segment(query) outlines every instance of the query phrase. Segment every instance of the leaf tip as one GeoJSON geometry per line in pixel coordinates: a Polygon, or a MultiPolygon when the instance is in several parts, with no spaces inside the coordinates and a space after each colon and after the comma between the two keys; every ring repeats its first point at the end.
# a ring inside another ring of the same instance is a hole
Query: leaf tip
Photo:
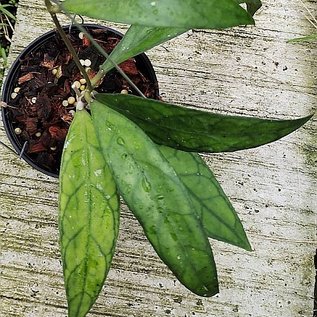
{"type": "Polygon", "coordinates": [[[200,290],[196,294],[203,297],[210,297],[214,296],[219,293],[219,287],[217,279],[216,281],[214,281],[208,285],[204,285],[204,287],[200,290]]]}
{"type": "Polygon", "coordinates": [[[248,240],[248,238],[242,246],[241,244],[241,248],[242,248],[247,251],[254,251],[254,250],[248,240]]]}

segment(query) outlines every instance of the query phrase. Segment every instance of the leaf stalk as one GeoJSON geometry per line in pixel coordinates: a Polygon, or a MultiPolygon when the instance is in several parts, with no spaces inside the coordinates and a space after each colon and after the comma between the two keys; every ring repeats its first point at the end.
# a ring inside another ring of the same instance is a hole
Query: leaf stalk
{"type": "Polygon", "coordinates": [[[55,12],[53,11],[52,13],[51,9],[55,7],[56,7],[56,5],[52,5],[49,0],[45,0],[46,7],[50,14],[58,32],[59,33],[67,48],[71,54],[76,65],[86,81],[88,89],[91,92],[93,89],[90,79],[87,73],[84,68],[81,64],[77,54],[68,37],[66,33],[60,24],[55,12]]]}

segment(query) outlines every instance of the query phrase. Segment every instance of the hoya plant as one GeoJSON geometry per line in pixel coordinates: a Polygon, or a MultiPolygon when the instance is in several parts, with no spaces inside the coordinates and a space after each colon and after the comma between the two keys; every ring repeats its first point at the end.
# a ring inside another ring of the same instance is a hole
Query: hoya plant
{"type": "Polygon", "coordinates": [[[210,169],[197,152],[213,153],[239,150],[256,147],[276,140],[294,131],[306,122],[309,117],[292,120],[269,120],[239,116],[228,116],[201,111],[146,98],[141,92],[139,97],[129,94],[96,94],[95,90],[108,72],[115,68],[120,69],[120,63],[193,28],[218,29],[254,24],[253,15],[262,5],[258,0],[102,0],[75,0],[53,1],[45,0],[46,5],[60,33],[87,83],[86,89],[82,91],[77,90],[76,111],[65,141],[60,172],[59,209],[60,242],[69,317],[85,316],[95,301],[104,283],[114,255],[119,228],[121,196],[141,225],[147,238],[158,255],[182,284],[195,294],[207,297],[218,293],[217,273],[212,251],[208,238],[220,240],[247,250],[252,249],[237,214],[210,169]],[[57,16],[61,11],[72,19],[74,14],[110,21],[125,23],[131,25],[125,35],[109,56],[100,47],[81,25],[76,25],[106,58],[96,75],[90,77],[81,64],[58,21],[57,16]]]}

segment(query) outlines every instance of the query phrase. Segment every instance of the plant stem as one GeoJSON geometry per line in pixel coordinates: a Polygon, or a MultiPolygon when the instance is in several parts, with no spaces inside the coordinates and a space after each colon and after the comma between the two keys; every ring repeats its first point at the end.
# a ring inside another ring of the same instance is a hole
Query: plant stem
{"type": "MultiPolygon", "coordinates": [[[[63,10],[64,14],[72,21],[81,32],[83,32],[99,52],[107,59],[109,59],[116,69],[120,74],[131,86],[142,98],[147,98],[135,84],[109,56],[104,50],[94,39],[87,31],[87,30],[75,21],[73,19],[63,8],[61,2],[57,5],[52,5],[50,0],[45,0],[46,7],[52,18],[57,30],[61,36],[71,54],[73,55],[74,61],[86,80],[89,92],[91,93],[95,87],[97,87],[99,83],[105,75],[103,68],[104,62],[100,67],[98,73],[90,80],[86,72],[81,64],[77,55],[65,32],[61,26],[56,16],[56,12],[63,10]]],[[[85,94],[86,97],[90,98],[89,95],[91,94],[85,94]]]]}
{"type": "MultiPolygon", "coordinates": [[[[109,58],[109,54],[107,54],[104,50],[83,27],[77,24],[76,25],[81,31],[85,33],[85,34],[88,38],[93,44],[100,53],[106,58],[110,60],[116,69],[124,79],[126,79],[128,83],[132,86],[141,97],[146,98],[145,96],[140,90],[133,82],[122,70],[116,63],[109,58]]],[[[97,86],[99,81],[105,76],[105,72],[102,70],[104,64],[102,64],[98,72],[94,77],[92,80],[92,86],[95,87],[97,86]]]]}
{"type": "Polygon", "coordinates": [[[53,6],[52,5],[49,0],[45,0],[45,2],[47,9],[50,14],[57,29],[57,30],[65,44],[67,48],[71,54],[76,65],[86,81],[88,89],[91,92],[93,89],[93,85],[92,87],[90,79],[87,74],[87,73],[84,68],[81,64],[77,54],[68,37],[64,30],[61,26],[57,18],[55,11],[53,12],[50,11],[53,6]]]}
{"type": "MultiPolygon", "coordinates": [[[[100,53],[101,54],[106,58],[110,60],[116,69],[120,74],[132,87],[141,97],[146,98],[146,97],[140,90],[133,82],[122,70],[109,56],[104,50],[94,39],[87,31],[87,30],[75,21],[74,22],[74,23],[79,30],[84,33],[91,42],[100,53]]],[[[98,72],[93,78],[91,82],[92,88],[93,88],[97,87],[99,82],[105,75],[105,73],[102,68],[104,64],[102,64],[98,72]]],[[[63,10],[65,15],[70,19],[72,20],[72,17],[67,13],[63,10]]]]}

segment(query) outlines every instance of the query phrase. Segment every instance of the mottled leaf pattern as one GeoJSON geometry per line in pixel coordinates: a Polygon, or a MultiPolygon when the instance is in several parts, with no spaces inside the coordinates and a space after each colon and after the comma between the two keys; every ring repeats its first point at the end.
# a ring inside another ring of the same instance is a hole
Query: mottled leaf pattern
{"type": "Polygon", "coordinates": [[[163,156],[157,147],[138,126],[117,112],[96,101],[91,104],[93,120],[103,153],[112,170],[118,187],[122,196],[142,226],[147,237],[160,257],[168,266],[179,280],[189,289],[200,296],[211,296],[218,292],[218,287],[215,263],[207,237],[199,219],[195,212],[186,189],[173,169],[163,156]]]}
{"type": "Polygon", "coordinates": [[[252,250],[242,225],[233,207],[215,177],[202,158],[198,154],[181,151],[164,146],[160,146],[159,149],[174,169],[184,184],[193,202],[196,211],[199,215],[202,223],[209,237],[238,246],[247,250],[252,250]]]}
{"type": "Polygon", "coordinates": [[[76,113],[65,142],[60,175],[59,221],[61,250],[63,263],[65,284],[68,303],[69,317],[77,317],[84,316],[97,298],[109,269],[113,254],[118,233],[119,219],[119,203],[115,184],[109,169],[101,153],[90,115],[83,110],[76,113]]]}
{"type": "Polygon", "coordinates": [[[108,58],[105,63],[101,66],[105,73],[106,73],[114,67],[112,62],[114,62],[118,64],[128,59],[146,51],[183,33],[189,29],[171,28],[165,27],[148,27],[137,25],[131,25],[126,33],[119,43],[114,49],[111,53],[110,57],[112,61],[108,58]]]}
{"type": "MultiPolygon", "coordinates": [[[[264,120],[214,115],[158,102],[127,96],[100,96],[91,105],[92,117],[84,110],[77,112],[70,128],[65,144],[60,175],[59,228],[69,317],[84,317],[97,298],[110,267],[119,230],[119,201],[116,186],[141,224],[147,237],[160,257],[187,288],[200,296],[212,296],[218,292],[217,271],[207,236],[251,250],[240,220],[211,171],[198,154],[185,152],[155,144],[147,134],[156,142],[191,151],[228,151],[257,146],[274,140],[292,131],[304,123],[305,119],[280,123],[264,120]]],[[[156,0],[119,0],[113,1],[91,0],[64,0],[61,7],[67,11],[105,20],[132,24],[127,33],[111,54],[111,60],[118,64],[149,49],[193,28],[223,28],[254,23],[252,16],[261,5],[260,0],[156,0]],[[246,11],[238,3],[246,3],[246,11]]],[[[109,58],[101,67],[105,73],[114,68],[109,58]]]]}
{"type": "Polygon", "coordinates": [[[136,24],[145,26],[164,27],[174,27],[191,29],[192,28],[223,28],[254,23],[252,17],[234,0],[172,0],[118,0],[114,1],[96,0],[64,0],[63,5],[64,9],[71,12],[103,20],[131,24],[136,24]]]}
{"type": "Polygon", "coordinates": [[[99,94],[96,98],[100,101],[105,103],[110,107],[121,113],[139,125],[156,143],[187,151],[200,152],[218,152],[233,151],[256,147],[276,140],[292,132],[301,126],[311,118],[310,116],[294,120],[272,120],[238,116],[230,116],[201,111],[165,103],[155,100],[141,98],[131,95],[109,94],[99,94]]]}

